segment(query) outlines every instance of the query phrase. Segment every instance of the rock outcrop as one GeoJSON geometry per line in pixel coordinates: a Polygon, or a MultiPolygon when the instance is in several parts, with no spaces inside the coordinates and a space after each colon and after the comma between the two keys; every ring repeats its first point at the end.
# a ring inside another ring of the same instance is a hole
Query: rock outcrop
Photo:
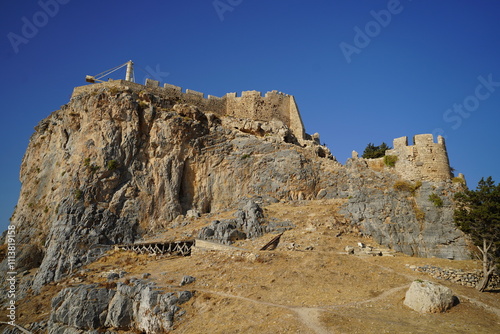
{"type": "MultiPolygon", "coordinates": [[[[396,172],[387,167],[377,171],[369,168],[364,159],[352,159],[344,166],[338,163],[327,148],[318,144],[317,135],[299,142],[283,122],[277,121],[264,122],[217,115],[171,98],[158,96],[146,90],[138,92],[119,86],[100,86],[73,97],[69,103],[40,122],[32,136],[21,166],[21,195],[11,221],[16,227],[19,246],[18,259],[24,270],[40,266],[31,287],[37,292],[44,285],[60,278],[98,257],[112,245],[133,242],[147,231],[168,227],[171,221],[180,215],[216,212],[237,207],[242,199],[262,198],[269,202],[337,198],[348,199],[343,211],[348,220],[366,235],[372,235],[381,244],[412,255],[449,257],[459,259],[468,257],[464,238],[451,221],[452,204],[451,197],[458,188],[451,181],[436,183],[424,182],[414,193],[393,189],[399,178],[396,172]],[[437,208],[426,198],[430,192],[439,193],[445,204],[437,208]],[[33,260],[33,246],[38,252],[33,260]]],[[[247,237],[255,237],[263,232],[254,222],[259,219],[257,211],[243,211],[238,228],[247,237]]]]}
{"type": "Polygon", "coordinates": [[[321,187],[322,198],[345,198],[348,199],[341,212],[353,226],[359,227],[363,235],[371,236],[379,243],[396,251],[411,255],[426,257],[433,256],[452,259],[465,259],[469,258],[466,240],[462,232],[455,227],[453,220],[453,212],[454,208],[452,200],[453,194],[462,189],[462,184],[449,182],[422,182],[412,183],[408,181],[401,180],[399,175],[389,168],[378,171],[369,168],[365,159],[356,158],[348,160],[344,168],[340,168],[330,173],[325,167],[322,171],[319,187],[321,187]],[[438,194],[443,202],[442,206],[437,206],[429,200],[429,194],[438,194]]]}
{"type": "Polygon", "coordinates": [[[64,289],[53,299],[51,316],[48,325],[48,333],[53,334],[87,333],[94,332],[118,333],[115,331],[137,331],[147,333],[164,333],[170,330],[176,317],[180,310],[180,305],[188,301],[192,296],[191,291],[186,291],[165,293],[157,289],[154,285],[138,280],[131,280],[130,285],[119,282],[115,287],[104,287],[97,284],[83,285],[64,289]]]}
{"type": "Polygon", "coordinates": [[[230,244],[237,240],[241,240],[259,237],[263,235],[264,229],[261,223],[263,216],[261,207],[253,201],[248,201],[246,205],[241,209],[237,211],[235,219],[229,219],[221,221],[214,221],[208,226],[201,229],[198,235],[199,239],[216,241],[223,244],[230,244]]]}

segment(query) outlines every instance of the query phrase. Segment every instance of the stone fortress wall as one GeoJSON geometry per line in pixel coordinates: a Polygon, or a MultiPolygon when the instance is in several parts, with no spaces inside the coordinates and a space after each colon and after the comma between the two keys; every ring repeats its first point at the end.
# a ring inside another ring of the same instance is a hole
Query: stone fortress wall
{"type": "MultiPolygon", "coordinates": [[[[306,134],[299,110],[293,96],[274,91],[268,92],[263,96],[259,91],[243,91],[240,97],[235,93],[228,93],[222,97],[209,95],[205,98],[204,93],[187,89],[183,93],[183,88],[165,83],[162,88],[158,81],[147,79],[145,85],[123,80],[116,80],[77,87],[74,89],[72,97],[95,90],[101,87],[127,87],[136,92],[147,91],[158,95],[176,99],[180,102],[192,104],[204,111],[209,111],[222,116],[227,116],[258,121],[266,121],[279,120],[289,127],[301,144],[310,136],[306,134]]],[[[406,136],[394,139],[393,144],[393,149],[386,151],[386,155],[392,155],[398,158],[393,169],[402,178],[409,181],[443,181],[450,180],[452,176],[445,143],[443,136],[438,136],[436,144],[432,134],[420,134],[413,137],[413,145],[408,145],[408,140],[406,136]]],[[[384,169],[383,157],[376,159],[365,159],[369,167],[377,170],[384,169]]]]}
{"type": "Polygon", "coordinates": [[[408,139],[406,136],[394,139],[393,144],[393,149],[386,151],[386,156],[391,155],[398,157],[394,167],[396,172],[404,179],[411,181],[445,181],[451,179],[452,175],[444,138],[441,136],[437,136],[437,143],[435,143],[432,134],[420,134],[413,137],[413,145],[408,145],[408,139]]]}
{"type": "Polygon", "coordinates": [[[280,120],[289,128],[301,143],[306,137],[304,126],[297,105],[293,96],[274,91],[268,92],[263,96],[260,92],[254,91],[243,91],[240,97],[235,93],[228,93],[222,97],[208,95],[206,99],[204,93],[199,92],[188,89],[183,92],[181,87],[165,83],[162,88],[159,82],[151,79],[146,79],[145,85],[143,85],[123,80],[116,80],[77,87],[73,91],[72,98],[83,93],[87,93],[100,87],[112,87],[125,86],[137,92],[145,90],[165,97],[178,99],[182,103],[187,103],[195,105],[203,111],[209,111],[222,116],[229,116],[260,121],[280,120]]]}

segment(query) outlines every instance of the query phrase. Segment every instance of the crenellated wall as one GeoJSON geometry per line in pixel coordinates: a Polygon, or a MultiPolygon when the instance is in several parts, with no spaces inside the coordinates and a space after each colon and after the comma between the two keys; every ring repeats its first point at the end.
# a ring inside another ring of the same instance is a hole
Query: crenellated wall
{"type": "Polygon", "coordinates": [[[393,155],[398,157],[394,167],[396,171],[403,178],[410,181],[426,180],[429,181],[440,181],[449,180],[452,176],[450,167],[444,138],[441,136],[437,136],[437,143],[435,143],[432,134],[421,134],[413,136],[413,145],[408,145],[408,139],[406,136],[394,139],[393,144],[393,149],[386,151],[386,155],[393,155]]]}
{"type": "Polygon", "coordinates": [[[204,93],[188,89],[183,92],[181,87],[176,86],[169,84],[165,84],[162,88],[159,82],[151,79],[146,79],[145,85],[143,85],[123,80],[118,80],[77,87],[74,89],[72,97],[95,90],[98,87],[112,87],[125,86],[137,92],[146,90],[159,95],[177,99],[183,103],[189,103],[197,106],[203,111],[209,111],[222,116],[233,116],[233,117],[264,121],[279,120],[289,127],[299,142],[305,139],[305,131],[298,107],[293,96],[274,91],[268,92],[263,96],[259,91],[243,91],[240,97],[235,93],[228,93],[222,97],[208,95],[206,99],[204,93]]]}
{"type": "MultiPolygon", "coordinates": [[[[117,80],[78,87],[74,88],[72,97],[91,92],[101,87],[126,87],[138,93],[144,91],[174,99],[181,103],[187,103],[195,105],[203,111],[212,112],[221,116],[229,116],[257,121],[268,121],[277,120],[288,126],[300,143],[304,143],[306,139],[305,131],[298,107],[293,96],[276,91],[267,92],[263,97],[259,91],[243,91],[240,97],[235,93],[228,93],[222,97],[208,95],[206,98],[204,93],[188,89],[184,91],[181,87],[165,83],[162,88],[158,81],[147,79],[145,85],[135,83],[123,80],[117,80]]],[[[413,145],[408,145],[408,140],[406,136],[394,139],[393,144],[393,149],[386,151],[386,155],[398,156],[394,169],[402,178],[411,181],[442,181],[451,179],[452,175],[445,143],[443,136],[438,136],[436,144],[432,134],[420,134],[413,137],[413,145]]],[[[380,170],[385,168],[383,158],[377,159],[366,159],[368,165],[371,169],[380,170]]]]}

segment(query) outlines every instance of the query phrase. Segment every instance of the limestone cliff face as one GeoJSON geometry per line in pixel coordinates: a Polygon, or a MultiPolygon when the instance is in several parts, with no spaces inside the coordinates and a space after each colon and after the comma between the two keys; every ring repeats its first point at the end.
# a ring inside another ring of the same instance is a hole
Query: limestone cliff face
{"type": "MultiPolygon", "coordinates": [[[[425,217],[416,218],[415,207],[425,202],[428,190],[413,197],[394,190],[393,185],[398,178],[394,171],[387,169],[373,171],[360,159],[343,166],[336,162],[327,149],[310,140],[303,148],[286,125],[279,121],[263,122],[219,116],[209,112],[202,112],[193,106],[179,103],[175,98],[160,97],[144,91],[138,93],[127,88],[103,87],[75,97],[40,123],[32,137],[21,167],[22,191],[12,222],[17,227],[19,244],[26,244],[17,258],[22,270],[40,266],[32,286],[35,290],[47,283],[60,278],[75,268],[92,260],[110,245],[132,242],[144,232],[167,226],[176,217],[194,208],[202,213],[215,212],[234,207],[242,198],[258,197],[271,201],[328,198],[348,198],[345,216],[369,235],[373,235],[383,244],[397,248],[410,254],[451,256],[455,258],[467,258],[463,235],[454,228],[450,216],[452,202],[448,199],[456,189],[450,182],[439,186],[446,205],[442,208],[426,205],[425,217]],[[408,235],[406,226],[411,226],[413,232],[408,235]],[[426,234],[438,233],[429,239],[426,234]]],[[[422,189],[430,189],[433,185],[426,182],[422,189]]]]}

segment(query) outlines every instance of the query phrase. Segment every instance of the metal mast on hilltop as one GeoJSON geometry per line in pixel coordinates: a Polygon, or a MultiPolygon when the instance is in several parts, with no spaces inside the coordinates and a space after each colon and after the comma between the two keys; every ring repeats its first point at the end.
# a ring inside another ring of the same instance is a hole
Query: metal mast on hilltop
{"type": "Polygon", "coordinates": [[[108,70],[100,73],[94,76],[88,75],[86,77],[86,81],[91,83],[100,82],[105,82],[104,80],[100,80],[104,77],[126,66],[126,75],[125,80],[131,82],[135,82],[133,65],[135,64],[130,60],[129,61],[125,63],[108,70]]]}

